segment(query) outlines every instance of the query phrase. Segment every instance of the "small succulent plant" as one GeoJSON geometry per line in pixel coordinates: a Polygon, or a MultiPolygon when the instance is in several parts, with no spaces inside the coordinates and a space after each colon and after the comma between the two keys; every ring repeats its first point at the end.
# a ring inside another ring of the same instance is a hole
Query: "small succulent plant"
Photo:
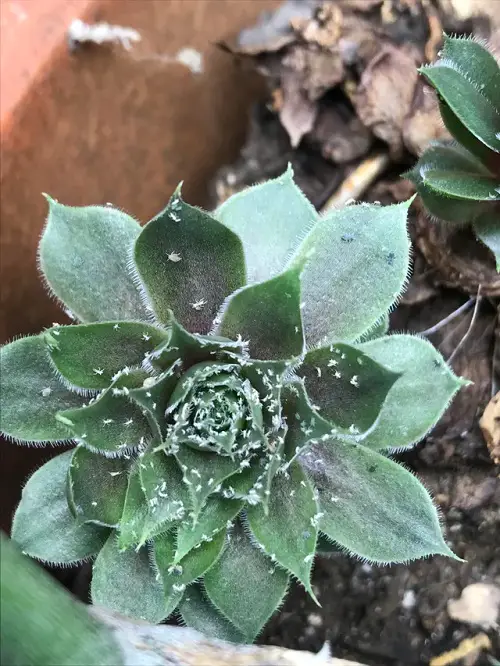
{"type": "Polygon", "coordinates": [[[4,433],[20,443],[77,444],[51,459],[28,479],[15,515],[12,536],[29,556],[63,566],[93,558],[92,600],[130,616],[160,622],[177,610],[185,623],[213,635],[235,641],[252,641],[284,598],[291,578],[297,579],[312,596],[311,573],[320,535],[355,556],[378,563],[401,562],[434,554],[452,555],[442,536],[438,516],[426,490],[413,475],[390,458],[390,452],[418,442],[435,423],[463,381],[454,376],[436,350],[426,340],[408,335],[387,335],[387,314],[401,293],[408,273],[409,247],[406,226],[408,202],[393,206],[353,205],[321,217],[295,185],[291,172],[233,196],[212,214],[186,204],[177,189],[164,211],[142,228],[132,217],[112,207],[67,207],[49,198],[49,217],[40,244],[40,266],[51,292],[70,309],[76,324],[52,326],[36,336],[20,338],[1,348],[1,426],[4,433]]]}
{"type": "Polygon", "coordinates": [[[497,270],[500,270],[500,68],[494,56],[479,42],[469,38],[454,38],[445,36],[444,46],[437,61],[433,64],[420,68],[421,72],[438,93],[441,116],[448,130],[455,140],[451,142],[435,142],[426,150],[413,169],[406,175],[415,185],[425,207],[435,218],[453,223],[472,224],[475,234],[495,255],[497,270]]]}

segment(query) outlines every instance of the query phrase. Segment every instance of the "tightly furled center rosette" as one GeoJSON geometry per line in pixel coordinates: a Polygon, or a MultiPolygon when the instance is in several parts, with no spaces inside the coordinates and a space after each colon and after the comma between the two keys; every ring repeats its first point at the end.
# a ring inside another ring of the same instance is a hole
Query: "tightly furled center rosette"
{"type": "Polygon", "coordinates": [[[407,335],[386,336],[388,311],[400,292],[408,269],[407,204],[390,207],[354,206],[320,218],[287,174],[233,197],[212,215],[184,203],[176,191],[167,208],[142,229],[130,216],[109,207],[69,208],[51,201],[48,224],[41,241],[40,264],[52,289],[81,323],[53,328],[2,347],[2,430],[14,439],[39,443],[73,441],[77,447],[53,458],[29,479],[14,520],[13,536],[27,554],[48,562],[69,564],[93,557],[92,600],[127,615],[160,622],[177,609],[186,624],[228,640],[252,641],[283,599],[292,575],[312,594],[311,573],[320,534],[361,557],[377,562],[402,561],[436,552],[447,553],[434,506],[416,478],[387,457],[387,449],[412,445],[433,425],[460,384],[429,343],[407,335]]]}

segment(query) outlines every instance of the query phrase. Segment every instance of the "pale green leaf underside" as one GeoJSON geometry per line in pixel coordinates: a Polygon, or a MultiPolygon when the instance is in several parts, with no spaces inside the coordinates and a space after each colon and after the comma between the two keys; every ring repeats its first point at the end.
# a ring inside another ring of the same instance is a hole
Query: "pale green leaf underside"
{"type": "Polygon", "coordinates": [[[255,546],[251,544],[249,537],[240,525],[235,525],[224,553],[216,563],[207,573],[204,578],[205,589],[211,601],[244,635],[247,641],[253,641],[269,618],[279,605],[285,595],[288,583],[288,574],[278,567],[274,567],[270,559],[255,546]]]}
{"type": "Polygon", "coordinates": [[[106,540],[110,530],[94,525],[83,525],[78,523],[69,510],[66,492],[67,477],[73,451],[68,451],[51,459],[31,476],[23,490],[21,501],[15,513],[12,530],[12,537],[27,555],[51,564],[72,564],[96,555],[106,540]]]}
{"type": "Polygon", "coordinates": [[[422,439],[440,418],[453,396],[464,383],[454,375],[441,356],[429,342],[421,338],[408,335],[391,335],[362,344],[358,347],[375,360],[395,372],[402,373],[390,390],[374,428],[363,441],[364,446],[377,450],[392,448],[406,447],[422,439]]]}
{"type": "Polygon", "coordinates": [[[151,566],[148,551],[146,546],[137,551],[132,549],[121,551],[118,546],[116,534],[112,533],[96,559],[93,568],[91,591],[92,602],[108,609],[130,617],[154,623],[158,623],[165,618],[165,608],[163,588],[160,578],[151,566]]]}
{"type": "Polygon", "coordinates": [[[433,554],[453,555],[442,538],[437,512],[427,492],[419,481],[401,466],[364,446],[346,443],[333,439],[313,446],[301,458],[301,463],[319,492],[319,503],[322,516],[319,525],[320,530],[347,550],[360,557],[379,563],[403,562],[433,554]]]}
{"type": "Polygon", "coordinates": [[[242,239],[247,267],[248,283],[262,282],[282,272],[289,258],[296,249],[304,236],[318,220],[318,215],[312,205],[293,181],[293,172],[291,167],[280,177],[246,189],[230,198],[215,211],[215,216],[226,226],[234,231],[242,239]]]}
{"type": "Polygon", "coordinates": [[[210,637],[235,643],[244,643],[245,639],[242,633],[223,616],[204,595],[199,585],[192,585],[187,590],[179,606],[179,611],[186,625],[193,628],[210,637]]]}
{"type": "Polygon", "coordinates": [[[266,360],[289,359],[302,353],[304,345],[300,307],[301,295],[300,267],[295,267],[265,282],[249,285],[232,295],[224,308],[218,330],[219,334],[232,339],[240,337],[249,343],[250,358],[266,360]]]}
{"type": "Polygon", "coordinates": [[[113,376],[126,367],[141,365],[146,355],[167,339],[168,335],[166,331],[144,323],[132,322],[105,322],[84,325],[68,326],[61,326],[49,330],[45,335],[52,360],[59,371],[72,385],[86,389],[105,389],[111,384],[113,376]]]}
{"type": "Polygon", "coordinates": [[[336,340],[352,341],[358,338],[389,310],[401,291],[407,276],[409,263],[409,241],[406,229],[406,221],[409,201],[395,206],[358,205],[346,207],[328,214],[320,220],[305,239],[292,260],[292,265],[308,260],[302,275],[302,300],[304,304],[302,315],[306,341],[309,348],[336,340]]]}
{"type": "Polygon", "coordinates": [[[183,203],[178,190],[172,197],[167,207],[144,227],[135,245],[134,255],[139,274],[154,308],[157,319],[164,324],[169,324],[171,309],[179,322],[190,332],[207,333],[211,330],[213,320],[226,297],[246,283],[245,261],[241,242],[237,235],[206,212],[183,203]]]}
{"type": "Polygon", "coordinates": [[[258,543],[268,556],[274,556],[279,564],[296,576],[303,584],[308,592],[312,594],[311,581],[311,572],[314,556],[318,529],[316,516],[318,509],[312,487],[297,463],[293,463],[288,469],[286,474],[278,473],[273,479],[268,507],[268,515],[265,514],[262,504],[247,507],[247,516],[250,527],[258,543]]]}
{"type": "Polygon", "coordinates": [[[494,254],[496,263],[497,271],[500,271],[500,210],[495,211],[493,210],[490,212],[486,212],[479,216],[477,220],[473,223],[474,230],[477,236],[494,254]]]}
{"type": "Polygon", "coordinates": [[[68,430],[54,418],[59,410],[78,407],[83,403],[83,398],[67,390],[56,377],[42,336],[34,336],[16,340],[0,349],[0,430],[8,436],[21,440],[37,442],[46,441],[56,442],[69,439],[68,430]]]}
{"type": "Polygon", "coordinates": [[[112,527],[116,526],[120,520],[122,514],[128,483],[128,476],[130,461],[124,458],[114,458],[110,459],[98,454],[93,453],[84,447],[78,445],[73,454],[68,478],[70,498],[77,519],[83,522],[94,522],[112,527]]]}
{"type": "Polygon", "coordinates": [[[48,197],[49,212],[46,226],[41,239],[39,249],[40,267],[51,289],[80,321],[140,320],[147,321],[152,318],[142,301],[140,293],[134,284],[128,265],[134,243],[141,230],[140,225],[132,217],[114,208],[98,206],[80,207],[65,206],[48,197]]]}

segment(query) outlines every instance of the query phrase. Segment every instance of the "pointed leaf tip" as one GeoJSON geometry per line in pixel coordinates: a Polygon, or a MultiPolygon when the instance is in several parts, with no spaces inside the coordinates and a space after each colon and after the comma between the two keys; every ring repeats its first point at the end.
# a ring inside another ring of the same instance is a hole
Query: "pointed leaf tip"
{"type": "Polygon", "coordinates": [[[363,446],[332,440],[311,447],[311,456],[303,456],[300,462],[318,490],[321,515],[320,531],[353,553],[376,563],[405,562],[435,554],[449,555],[450,551],[443,538],[437,512],[427,491],[417,478],[397,463],[363,446]]]}
{"type": "Polygon", "coordinates": [[[302,313],[307,347],[311,348],[339,340],[352,341],[358,338],[380,318],[381,314],[388,311],[402,290],[409,268],[409,240],[406,226],[409,201],[390,206],[361,204],[334,211],[321,218],[305,238],[289,264],[293,265],[304,257],[311,257],[302,274],[302,313]]]}
{"type": "Polygon", "coordinates": [[[129,258],[133,244],[140,231],[139,223],[124,212],[107,206],[72,207],[61,204],[49,197],[49,211],[46,225],[41,238],[39,248],[40,267],[52,292],[82,321],[136,320],[148,321],[150,316],[135,285],[129,269],[129,258]],[[89,266],[98,266],[98,280],[95,271],[89,271],[89,266]]]}
{"type": "Polygon", "coordinates": [[[270,559],[250,542],[241,525],[236,525],[226,549],[220,558],[205,576],[204,582],[206,591],[213,604],[244,634],[247,641],[252,642],[282,601],[288,586],[288,574],[278,567],[274,567],[270,559]]]}
{"type": "Polygon", "coordinates": [[[439,419],[460,387],[468,385],[469,380],[455,376],[437,350],[425,339],[416,336],[395,334],[361,344],[358,348],[366,352],[370,357],[392,370],[399,372],[400,376],[390,390],[374,427],[363,441],[364,445],[375,450],[396,449],[412,445],[423,438],[439,419]]]}
{"type": "Polygon", "coordinates": [[[317,223],[319,216],[314,207],[293,180],[293,170],[290,164],[286,171],[278,177],[248,188],[232,196],[215,211],[215,216],[226,226],[234,231],[242,240],[247,268],[248,283],[252,284],[266,281],[284,270],[289,257],[295,252],[306,232],[317,223]]]}
{"type": "Polygon", "coordinates": [[[304,347],[301,312],[301,282],[300,278],[306,258],[301,258],[300,262],[283,273],[264,282],[243,287],[229,298],[221,317],[218,332],[222,335],[235,340],[239,336],[249,341],[249,350],[252,358],[267,360],[289,359],[302,355],[304,347]]]}
{"type": "Polygon", "coordinates": [[[157,319],[165,325],[171,321],[170,312],[174,313],[178,321],[190,332],[206,334],[211,330],[213,321],[220,307],[228,295],[246,283],[246,271],[242,245],[238,236],[207,212],[186,204],[176,189],[166,208],[155,217],[144,227],[135,244],[134,255],[139,276],[153,306],[157,319]]]}

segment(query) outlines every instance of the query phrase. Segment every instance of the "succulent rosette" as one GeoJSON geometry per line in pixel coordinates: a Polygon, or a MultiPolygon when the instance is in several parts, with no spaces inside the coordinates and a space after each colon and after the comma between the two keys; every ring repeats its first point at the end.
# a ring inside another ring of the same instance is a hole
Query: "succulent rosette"
{"type": "Polygon", "coordinates": [[[252,641],[282,601],[293,576],[312,596],[311,572],[321,536],[354,555],[375,562],[401,562],[435,553],[452,554],[442,537],[437,513],[425,489],[413,475],[390,458],[391,451],[413,445],[434,425],[461,384],[428,341],[409,335],[387,335],[387,314],[403,289],[408,271],[407,203],[389,207],[355,205],[320,216],[296,186],[290,170],[281,177],[236,194],[211,214],[186,204],[176,190],[165,210],[142,228],[131,216],[111,207],[67,207],[49,199],[49,216],[40,244],[40,266],[50,289],[72,313],[75,324],[52,326],[38,335],[19,339],[1,348],[1,430],[19,443],[75,444],[46,463],[28,480],[15,516],[12,535],[27,555],[49,563],[69,565],[93,558],[92,601],[130,616],[160,623],[176,611],[189,626],[232,641],[252,641]]]}

